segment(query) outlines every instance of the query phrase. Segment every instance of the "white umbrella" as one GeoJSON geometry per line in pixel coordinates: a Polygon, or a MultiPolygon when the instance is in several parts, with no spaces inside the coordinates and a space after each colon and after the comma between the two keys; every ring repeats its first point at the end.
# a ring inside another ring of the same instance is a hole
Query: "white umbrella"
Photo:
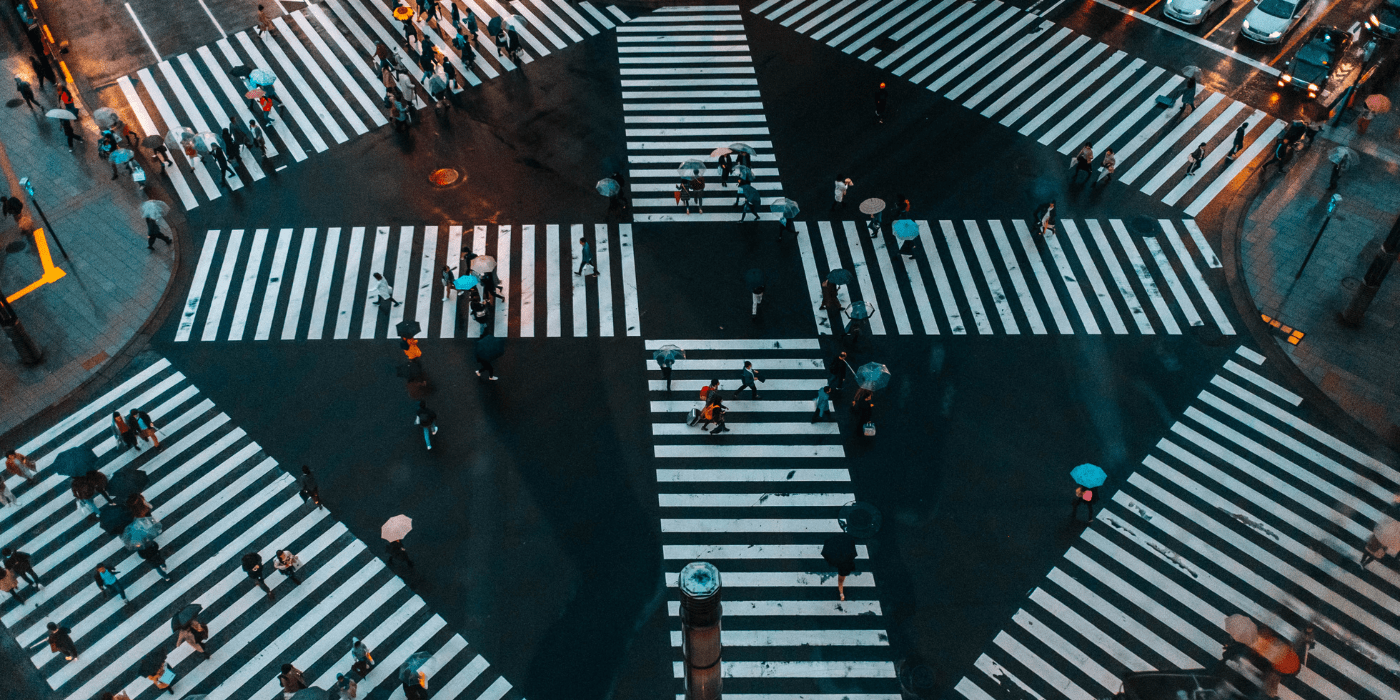
{"type": "Polygon", "coordinates": [[[1234,614],[1227,617],[1225,621],[1225,629],[1232,639],[1243,644],[1251,644],[1258,639],[1258,630],[1256,625],[1249,617],[1239,614],[1234,614]]]}
{"type": "Polygon", "coordinates": [[[161,219],[169,212],[170,208],[168,204],[159,200],[149,200],[142,203],[140,208],[140,212],[144,218],[161,219]]]}
{"type": "Polygon", "coordinates": [[[470,264],[470,270],[477,275],[482,275],[495,269],[497,264],[493,257],[486,255],[482,255],[473,259],[470,264]]]}
{"type": "Polygon", "coordinates": [[[381,537],[391,542],[401,540],[412,528],[412,520],[408,516],[400,514],[392,517],[381,526],[381,537]]]}

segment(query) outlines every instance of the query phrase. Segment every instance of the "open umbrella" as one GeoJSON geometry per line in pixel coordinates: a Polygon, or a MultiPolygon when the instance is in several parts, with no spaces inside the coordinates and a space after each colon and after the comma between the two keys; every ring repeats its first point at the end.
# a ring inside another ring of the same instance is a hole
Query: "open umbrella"
{"type": "Polygon", "coordinates": [[[712,158],[717,158],[723,155],[728,154],[734,152],[733,150],[727,147],[718,147],[712,151],[708,156],[712,158]]]}
{"type": "Polygon", "coordinates": [[[616,194],[620,191],[620,186],[616,181],[610,178],[605,178],[598,181],[595,186],[598,193],[604,196],[612,196],[616,194]]]}
{"type": "Polygon", "coordinates": [[[500,34],[502,26],[502,18],[498,16],[490,19],[488,23],[488,32],[492,37],[500,34]]]}
{"type": "Polygon", "coordinates": [[[140,211],[143,217],[148,218],[159,219],[165,216],[169,212],[170,208],[168,204],[163,201],[157,200],[149,200],[141,204],[140,211]]]}
{"type": "Polygon", "coordinates": [[[761,200],[761,196],[757,189],[750,185],[746,184],[739,187],[739,192],[742,193],[746,201],[750,204],[756,206],[760,204],[761,200]]]}
{"type": "Polygon", "coordinates": [[[127,526],[133,522],[134,518],[130,511],[122,506],[111,504],[106,504],[99,511],[99,523],[102,530],[110,534],[116,535],[122,533],[127,526]]]}
{"type": "Polygon", "coordinates": [[[46,116],[52,118],[64,120],[76,120],[77,116],[73,112],[63,109],[51,109],[46,112],[46,116]]]}
{"type": "Polygon", "coordinates": [[[1391,103],[1388,97],[1378,94],[1374,94],[1367,97],[1364,101],[1365,106],[1370,110],[1376,113],[1387,113],[1391,108],[1391,103]]]}
{"type": "Polygon", "coordinates": [[[426,87],[430,95],[439,95],[447,90],[447,84],[442,77],[436,74],[433,74],[426,87]]]}
{"type": "Polygon", "coordinates": [[[432,656],[431,652],[425,651],[419,651],[410,655],[408,659],[400,666],[401,673],[406,672],[410,674],[416,674],[430,660],[432,656]]]}
{"type": "Polygon", "coordinates": [[[204,141],[207,146],[211,148],[217,146],[222,149],[226,148],[226,146],[219,135],[211,132],[201,132],[197,135],[199,139],[204,141]]]}
{"type": "Polygon", "coordinates": [[[495,259],[491,256],[487,255],[480,255],[472,259],[470,266],[471,272],[476,275],[481,276],[496,269],[497,264],[495,259]]]}
{"type": "Polygon", "coordinates": [[[824,560],[838,571],[839,575],[848,575],[853,572],[857,555],[856,540],[852,535],[842,532],[827,539],[822,547],[821,555],[824,560]]]}
{"type": "Polygon", "coordinates": [[[212,155],[212,149],[210,143],[205,139],[201,137],[196,137],[192,142],[195,150],[198,155],[203,156],[212,155]]]}
{"type": "Polygon", "coordinates": [[[130,537],[133,541],[143,542],[153,540],[163,532],[163,525],[157,520],[148,516],[134,519],[128,524],[123,532],[124,537],[130,537]]]}
{"type": "Polygon", "coordinates": [[[165,142],[168,147],[174,150],[183,150],[183,144],[187,142],[193,142],[195,138],[195,133],[192,129],[185,127],[175,126],[167,133],[165,142]]]}
{"type": "Polygon", "coordinates": [[[664,366],[676,360],[685,358],[685,353],[683,349],[678,346],[671,344],[667,344],[655,351],[653,355],[658,364],[664,366]]]}
{"type": "Polygon", "coordinates": [[[882,199],[876,198],[870,198],[859,204],[859,211],[864,214],[871,215],[885,210],[886,204],[882,199]]]}
{"type": "Polygon", "coordinates": [[[492,335],[493,336],[484,336],[477,340],[475,346],[475,354],[478,359],[489,362],[502,356],[505,349],[505,339],[501,337],[492,335]]]}
{"type": "Polygon", "coordinates": [[[1356,152],[1349,148],[1340,146],[1333,149],[1328,159],[1333,163],[1341,165],[1344,170],[1354,161],[1356,152]]]}
{"type": "Polygon", "coordinates": [[[395,329],[400,338],[410,338],[414,337],[421,332],[421,325],[415,320],[404,320],[395,325],[395,329]]]}
{"type": "Polygon", "coordinates": [[[1376,538],[1388,551],[1393,552],[1400,551],[1400,522],[1393,520],[1387,520],[1376,527],[1373,534],[1376,538]]]}
{"type": "Polygon", "coordinates": [[[881,363],[871,362],[860,366],[856,372],[856,379],[859,386],[868,390],[875,391],[885,388],[889,383],[891,376],[887,367],[881,363]]]}
{"type": "Polygon", "coordinates": [[[1077,466],[1071,470],[1070,474],[1075,483],[1086,488],[1096,488],[1105,483],[1107,476],[1103,469],[1093,464],[1085,463],[1077,466]]]}
{"type": "Polygon", "coordinates": [[[413,16],[413,12],[412,8],[401,5],[393,10],[393,15],[394,19],[400,21],[407,20],[413,16]]]}
{"type": "Polygon", "coordinates": [[[477,286],[480,281],[477,276],[468,274],[457,277],[454,283],[454,287],[459,291],[465,291],[477,286]]]}
{"type": "Polygon", "coordinates": [[[852,301],[846,310],[849,317],[856,320],[868,319],[872,316],[875,310],[873,303],[866,301],[856,300],[858,301],[852,301]]]}
{"type": "Polygon", "coordinates": [[[129,149],[121,148],[113,151],[109,156],[109,160],[114,164],[123,164],[133,159],[134,153],[129,149]]]}
{"type": "Polygon", "coordinates": [[[144,147],[153,149],[161,146],[164,142],[162,138],[157,134],[152,134],[143,138],[140,143],[144,147]]]}
{"type": "Polygon", "coordinates": [[[826,280],[833,284],[840,285],[846,285],[851,284],[854,280],[853,272],[843,269],[836,269],[828,272],[826,280]]]}
{"type": "Polygon", "coordinates": [[[384,523],[381,529],[381,537],[388,541],[397,541],[402,539],[412,528],[412,520],[408,516],[400,514],[392,517],[384,523]]]}
{"type": "Polygon", "coordinates": [[[799,213],[800,209],[796,202],[787,198],[779,198],[769,204],[771,211],[782,214],[786,218],[791,218],[795,216],[799,213]]]}
{"type": "Polygon", "coordinates": [[[277,79],[276,75],[265,69],[258,68],[253,70],[249,75],[249,79],[254,84],[258,86],[268,86],[274,84],[277,79]]]}
{"type": "Polygon", "coordinates": [[[265,92],[260,88],[254,88],[245,93],[245,98],[252,100],[258,99],[264,96],[265,92]]]}
{"type": "Polygon", "coordinates": [[[751,156],[756,154],[755,148],[743,143],[731,143],[728,148],[734,152],[742,152],[751,156]]]}
{"type": "Polygon", "coordinates": [[[907,219],[898,219],[893,226],[893,231],[897,239],[904,240],[911,240],[919,236],[919,230],[917,225],[913,220],[907,219]]]}
{"type": "Polygon", "coordinates": [[[253,71],[253,67],[249,65],[245,64],[244,65],[232,67],[227,74],[240,78],[247,78],[253,71]]]}
{"type": "Polygon", "coordinates": [[[746,181],[751,182],[753,179],[753,173],[750,167],[742,165],[735,166],[734,172],[737,178],[746,181]]]}
{"type": "Polygon", "coordinates": [[[144,656],[137,667],[141,675],[148,676],[162,674],[165,668],[167,652],[160,648],[156,648],[144,656]]]}
{"type": "Polygon", "coordinates": [[[109,128],[116,124],[120,119],[116,112],[112,109],[108,107],[101,107],[93,111],[91,116],[96,123],[105,128],[109,128]]]}
{"type": "Polygon", "coordinates": [[[90,449],[83,447],[74,447],[57,454],[53,462],[53,469],[63,476],[78,477],[98,468],[98,460],[90,449]]]}
{"type": "Polygon", "coordinates": [[[177,632],[182,629],[190,625],[197,617],[202,610],[202,605],[192,603],[186,606],[177,613],[171,620],[171,627],[173,632],[177,632]]]}
{"type": "Polygon", "coordinates": [[[1258,640],[1258,632],[1257,625],[1247,616],[1240,614],[1232,614],[1225,619],[1225,629],[1231,638],[1238,642],[1245,644],[1251,644],[1258,640]]]}
{"type": "Polygon", "coordinates": [[[1192,78],[1197,77],[1201,74],[1201,70],[1199,67],[1192,65],[1188,65],[1183,68],[1181,72],[1183,76],[1192,78]]]}
{"type": "Polygon", "coordinates": [[[128,467],[119,471],[110,478],[108,484],[108,492],[113,494],[118,501],[123,501],[130,496],[141,492],[149,482],[149,477],[145,472],[133,467],[128,467]]]}
{"type": "Polygon", "coordinates": [[[288,700],[325,700],[332,697],[339,697],[338,694],[331,693],[326,689],[315,687],[310,687],[299,690],[288,698],[288,700]]]}
{"type": "Polygon", "coordinates": [[[706,166],[700,161],[693,159],[689,159],[682,162],[678,167],[678,173],[684,178],[691,179],[705,175],[706,170],[706,166]]]}

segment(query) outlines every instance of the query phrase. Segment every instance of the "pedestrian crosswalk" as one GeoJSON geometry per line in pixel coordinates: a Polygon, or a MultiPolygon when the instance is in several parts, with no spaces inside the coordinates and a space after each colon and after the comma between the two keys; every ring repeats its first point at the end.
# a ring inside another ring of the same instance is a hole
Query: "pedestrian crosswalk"
{"type": "Polygon", "coordinates": [[[757,152],[751,156],[752,185],[760,193],[759,219],[776,220],[778,215],[768,211],[766,205],[783,194],[779,173],[740,9],[737,5],[669,6],[622,23],[617,34],[634,221],[702,221],[735,220],[739,211],[736,176],[722,177],[710,152],[733,143],[747,144],[757,152]],[[691,158],[709,165],[704,188],[686,210],[676,196],[681,179],[677,166],[691,158]]]}
{"type": "Polygon", "coordinates": [[[1213,667],[1222,655],[1225,616],[1242,613],[1292,641],[1307,627],[1316,627],[1316,642],[1301,673],[1283,680],[1281,699],[1400,698],[1396,610],[1400,608],[1400,573],[1391,557],[1360,568],[1358,559],[1376,523],[1396,515],[1390,500],[1400,486],[1400,472],[1310,423],[1301,398],[1267,378],[1263,356],[1241,347],[1124,483],[1107,485],[1120,488],[1061,561],[955,687],[968,700],[989,700],[1009,695],[1089,700],[1117,692],[1123,673],[1154,669],[1213,667]]]}
{"type": "MultiPolygon", "coordinates": [[[[854,282],[838,288],[838,302],[847,311],[854,300],[870,302],[877,309],[867,324],[872,334],[1102,334],[1181,334],[1184,326],[1211,326],[1226,336],[1236,331],[1202,270],[1222,266],[1194,220],[1152,222],[1153,235],[1133,235],[1127,222],[1118,219],[1077,221],[1060,219],[1056,233],[1040,236],[1023,220],[916,221],[919,233],[909,254],[901,253],[901,244],[885,232],[873,239],[855,221],[796,222],[797,240],[819,335],[832,333],[831,319],[823,306],[821,283],[831,270],[845,269],[853,274],[854,282]]],[[[845,311],[838,316],[842,324],[850,323],[845,311]]]]}
{"type": "Polygon", "coordinates": [[[358,685],[363,697],[404,698],[396,672],[411,653],[430,652],[427,671],[434,698],[492,700],[520,695],[369,549],[324,509],[302,501],[297,482],[165,359],[159,359],[17,449],[38,461],[36,485],[10,475],[6,485],[18,495],[18,504],[0,510],[4,545],[30,554],[44,588],[21,587],[24,604],[7,596],[0,606],[0,619],[60,698],[85,700],[123,689],[133,698],[155,698],[158,691],[137,669],[143,656],[162,649],[176,674],[172,700],[197,694],[209,700],[271,697],[282,690],[276,677],[285,662],[300,668],[311,687],[326,688],[350,668],[350,638],[359,637],[372,649],[377,665],[358,685]],[[92,450],[106,475],[137,468],[150,477],[143,493],[164,529],[158,540],[172,578],[168,582],[77,508],[68,490],[69,479],[51,469],[56,454],[68,449],[92,450]],[[143,407],[159,427],[160,448],[125,451],[111,435],[110,411],[143,407]],[[269,599],[240,568],[242,554],[256,551],[268,562],[278,548],[293,551],[304,561],[300,586],[275,573],[265,579],[277,598],[269,599]],[[190,603],[203,606],[199,618],[209,628],[208,661],[175,642],[170,617],[190,603]],[[45,625],[52,621],[69,628],[80,654],[70,662],[48,648],[45,625]],[[101,563],[114,568],[130,602],[103,597],[93,584],[93,570],[101,563]]]}
{"type": "MultiPolygon", "coordinates": [[[[858,543],[855,570],[844,582],[846,601],[838,599],[836,572],[821,558],[824,541],[843,530],[839,518],[842,507],[855,501],[848,471],[829,462],[757,461],[768,457],[806,458],[824,456],[799,450],[754,455],[703,450],[667,451],[676,444],[673,432],[654,430],[657,457],[689,457],[695,461],[667,461],[657,469],[665,575],[670,594],[668,604],[674,676],[680,689],[684,675],[678,584],[678,572],[690,561],[708,561],[720,570],[723,605],[722,629],[724,694],[732,698],[897,700],[901,697],[866,543],[858,543]],[[716,457],[749,458],[754,461],[710,461],[716,457]]],[[[667,393],[657,365],[648,358],[648,381],[657,428],[684,425],[686,409],[698,402],[671,400],[671,395],[691,397],[711,378],[718,377],[732,412],[731,433],[688,441],[692,446],[748,441],[740,428],[746,424],[775,427],[762,439],[841,445],[834,423],[810,423],[814,394],[827,381],[816,357],[820,349],[814,339],[788,340],[648,340],[649,352],[671,343],[685,349],[687,357],[673,366],[672,391],[667,393]],[[758,403],[802,404],[777,410],[792,412],[791,423],[759,423],[742,401],[728,401],[745,358],[765,376],[758,403]],[[818,434],[795,431],[808,426],[832,426],[818,434]],[[672,403],[686,404],[684,410],[665,406],[672,403]]]]}
{"type": "Polygon", "coordinates": [[[655,457],[662,458],[844,458],[843,438],[830,412],[820,421],[812,421],[818,393],[828,382],[817,339],[785,340],[649,340],[645,342],[650,396],[655,457]],[[727,412],[727,433],[716,435],[686,423],[690,409],[704,407],[698,392],[717,378],[727,412]],[[675,345],[686,351],[686,358],[675,361],[669,390],[653,353],[665,345],[675,345]],[[740,391],[740,375],[745,361],[751,361],[764,381],[758,383],[760,400],[748,390],[740,391]]]}
{"type": "MultiPolygon", "coordinates": [[[[246,126],[257,108],[242,95],[248,90],[243,79],[229,73],[239,67],[267,69],[279,78],[274,87],[283,107],[270,128],[265,129],[268,157],[285,156],[295,163],[387,124],[383,81],[373,58],[378,40],[396,52],[413,81],[420,108],[427,106],[424,74],[406,45],[403,25],[392,18],[393,3],[388,0],[324,0],[273,18],[274,32],[239,31],[191,52],[168,58],[116,81],[136,121],[132,126],[139,135],[164,135],[181,126],[216,135],[233,120],[246,126]]],[[[469,89],[582,40],[613,29],[629,17],[612,5],[602,11],[588,2],[557,0],[454,0],[461,18],[473,11],[478,21],[476,53],[465,62],[452,44],[457,34],[451,19],[452,2],[440,3],[438,22],[420,25],[427,46],[439,47],[457,72],[460,88],[469,89]],[[519,64],[499,54],[486,30],[492,17],[506,17],[521,37],[519,64]]],[[[176,165],[168,170],[170,185],[186,210],[222,196],[219,167],[212,157],[202,160],[171,152],[176,165]]],[[[281,169],[243,149],[236,157],[227,143],[237,173],[226,180],[230,192],[267,176],[265,166],[281,169]]]]}
{"type": "Polygon", "coordinates": [[[208,230],[174,340],[239,341],[397,338],[400,321],[418,321],[418,338],[481,337],[483,330],[458,291],[445,300],[441,273],[445,265],[461,276],[469,271],[461,264],[465,252],[493,258],[500,285],[493,318],[485,332],[502,337],[585,337],[640,336],[640,320],[631,225],[487,225],[401,226],[208,230]],[[400,305],[378,302],[373,273],[382,274],[400,305]],[[585,265],[580,239],[588,240],[594,264],[585,265]]]}
{"type": "Polygon", "coordinates": [[[937,93],[1064,154],[1067,162],[1087,141],[1098,155],[1110,147],[1116,152],[1118,186],[1131,186],[1195,217],[1268,148],[1286,123],[1220,93],[1204,90],[1195,95],[1195,108],[1183,115],[1177,95],[1186,79],[1000,0],[865,0],[764,0],[751,11],[937,93]],[[1206,145],[1206,155],[1195,175],[1188,174],[1189,156],[1200,144],[1206,145]],[[1248,123],[1241,152],[1231,159],[1236,129],[1248,123]],[[1178,99],[1171,107],[1161,107],[1156,100],[1162,94],[1178,99]]]}

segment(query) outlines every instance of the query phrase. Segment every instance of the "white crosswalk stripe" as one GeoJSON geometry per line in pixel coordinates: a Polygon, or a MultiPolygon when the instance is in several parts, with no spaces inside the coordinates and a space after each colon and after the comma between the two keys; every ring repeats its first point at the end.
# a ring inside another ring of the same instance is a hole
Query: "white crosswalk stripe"
{"type": "MultiPolygon", "coordinates": [[[[746,700],[897,700],[900,695],[867,544],[857,543],[855,569],[844,581],[846,601],[838,600],[836,572],[821,557],[825,541],[842,531],[840,509],[856,500],[847,469],[788,467],[804,457],[844,457],[839,430],[833,422],[811,422],[816,391],[828,382],[817,339],[753,340],[646,340],[646,363],[657,457],[784,459],[781,469],[764,468],[772,462],[696,462],[668,460],[657,471],[660,524],[666,569],[671,642],[678,660],[682,643],[677,573],[688,561],[705,560],[719,568],[724,597],[725,697],[746,700]],[[672,398],[691,395],[717,376],[733,430],[713,437],[685,424],[688,410],[701,402],[672,398]],[[759,399],[731,401],[744,360],[752,361],[763,377],[759,399]],[[670,392],[652,353],[666,345],[683,347],[687,356],[673,364],[670,392]],[[698,447],[770,447],[768,454],[701,452],[698,447]],[[807,450],[824,446],[837,448],[830,455],[813,455],[807,450]],[[761,408],[776,404],[781,417],[761,408]],[[672,455],[665,450],[671,447],[687,448],[672,455]]],[[[672,665],[676,679],[684,678],[683,665],[672,665]]]]}
{"type": "Polygon", "coordinates": [[[173,688],[175,699],[196,694],[209,698],[264,697],[280,691],[275,676],[281,663],[292,662],[320,687],[330,686],[336,673],[349,673],[349,638],[365,638],[379,664],[358,686],[369,697],[403,697],[394,673],[407,655],[424,650],[433,656],[426,668],[437,698],[502,698],[512,687],[481,658],[328,511],[300,498],[298,483],[165,359],[159,359],[18,448],[38,462],[37,484],[9,475],[5,484],[18,495],[18,503],[0,511],[5,545],[30,554],[43,588],[21,583],[22,602],[6,596],[0,620],[60,697],[81,700],[123,689],[132,697],[154,697],[157,690],[137,670],[144,656],[161,649],[177,675],[173,688]],[[52,470],[55,455],[67,449],[92,450],[104,475],[137,468],[150,477],[143,492],[164,530],[157,538],[172,578],[168,581],[85,514],[68,493],[69,479],[52,470]],[[296,552],[305,563],[298,586],[276,573],[265,580],[277,597],[270,601],[240,568],[241,556],[256,551],[268,562],[277,548],[296,552]],[[146,409],[159,427],[160,446],[131,451],[110,436],[111,410],[146,409]],[[189,602],[203,606],[200,618],[210,629],[208,661],[185,646],[175,647],[169,617],[189,602]],[[48,648],[45,625],[52,620],[69,628],[80,654],[70,662],[48,648]],[[91,581],[98,563],[116,570],[128,600],[102,596],[91,581]]]}
{"type": "Polygon", "coordinates": [[[833,318],[822,307],[821,283],[833,269],[852,271],[853,283],[839,287],[838,297],[843,309],[833,320],[849,329],[852,300],[871,302],[876,310],[867,327],[872,334],[939,334],[941,325],[954,335],[977,333],[1103,333],[1182,334],[1182,328],[1210,325],[1226,336],[1236,332],[1207,277],[1220,287],[1219,260],[1192,220],[1179,221],[1189,235],[1183,238],[1174,220],[1154,221],[1152,235],[1131,235],[1124,220],[1059,221],[1058,233],[1042,237],[1032,232],[1026,221],[916,221],[921,236],[905,245],[883,233],[874,239],[856,233],[855,222],[796,222],[797,240],[819,335],[831,335],[833,318]]]}
{"type": "MultiPolygon", "coordinates": [[[[276,31],[261,36],[251,29],[235,32],[229,37],[118,79],[118,87],[135,118],[132,126],[139,136],[166,135],[179,126],[217,135],[233,121],[244,126],[262,110],[242,96],[248,89],[245,79],[229,73],[240,66],[264,68],[279,76],[274,88],[283,105],[270,128],[258,117],[267,139],[267,158],[285,154],[295,163],[389,123],[383,105],[384,89],[377,66],[371,60],[378,40],[395,50],[417,86],[419,108],[428,105],[417,57],[407,47],[401,22],[393,20],[388,0],[330,0],[272,18],[276,31]]],[[[426,45],[438,46],[457,70],[460,92],[519,67],[496,51],[493,39],[485,33],[490,19],[500,16],[512,17],[523,41],[521,63],[528,63],[552,52],[534,36],[539,33],[556,51],[616,27],[628,17],[615,7],[609,7],[610,17],[589,4],[558,0],[514,1],[508,7],[493,1],[455,0],[464,24],[468,11],[474,12],[479,28],[474,60],[465,66],[452,43],[457,34],[451,19],[452,1],[440,3],[437,26],[422,26],[426,45]]],[[[186,210],[224,195],[219,166],[212,157],[200,158],[171,153],[176,165],[167,170],[171,188],[186,210]]],[[[228,176],[227,187],[230,192],[265,177],[272,164],[245,148],[233,155],[231,144],[224,144],[237,174],[228,176]]]]}
{"type": "Polygon", "coordinates": [[[1156,669],[1216,667],[1226,641],[1225,616],[1244,613],[1291,642],[1310,626],[1317,632],[1302,672],[1284,679],[1279,697],[1305,700],[1348,697],[1393,700],[1400,697],[1394,680],[1400,661],[1393,611],[1400,605],[1400,573],[1390,558],[1358,567],[1358,561],[1374,526],[1398,515],[1391,501],[1400,472],[1310,424],[1294,395],[1263,374],[1263,356],[1242,346],[1123,484],[1107,485],[1118,490],[1077,542],[1037,589],[955,688],[969,700],[1002,697],[1009,683],[1038,698],[1097,698],[1117,690],[1123,673],[1156,669]]]}
{"type": "Polygon", "coordinates": [[[563,318],[571,324],[573,337],[640,336],[640,315],[631,224],[583,226],[542,225],[402,226],[208,230],[175,336],[176,341],[301,339],[394,338],[399,321],[418,321],[420,338],[480,337],[482,330],[459,291],[445,301],[441,273],[445,265],[462,274],[461,252],[493,256],[503,298],[496,301],[491,333],[504,337],[562,337],[563,318]],[[401,305],[376,304],[371,273],[383,274],[401,305]],[[582,259],[578,238],[589,238],[599,275],[577,275],[582,259]]]}
{"type": "Polygon", "coordinates": [[[1178,91],[1183,79],[1096,41],[997,0],[952,1],[910,0],[855,4],[846,0],[794,0],[760,3],[750,11],[893,73],[979,112],[1070,157],[1087,141],[1098,155],[1110,147],[1116,152],[1121,185],[1131,185],[1195,217],[1248,166],[1264,154],[1285,123],[1216,92],[1201,90],[1195,97],[1195,108],[1182,118],[1178,91]],[[1197,174],[1187,175],[1188,155],[1204,142],[1208,155],[1197,174]],[[1229,159],[1237,128],[1247,123],[1244,147],[1236,159],[1229,159]],[[1172,107],[1156,106],[1159,94],[1178,98],[1172,107]]]}
{"type": "Polygon", "coordinates": [[[694,7],[667,6],[619,25],[617,32],[624,116],[628,153],[631,203],[634,221],[733,221],[741,212],[737,175],[723,176],[710,152],[733,143],[745,143],[757,151],[751,158],[752,182],[762,199],[755,212],[762,221],[780,218],[765,206],[782,195],[782,187],[739,7],[732,4],[694,7]],[[704,189],[685,207],[678,198],[681,177],[677,166],[690,158],[708,164],[704,189]]]}

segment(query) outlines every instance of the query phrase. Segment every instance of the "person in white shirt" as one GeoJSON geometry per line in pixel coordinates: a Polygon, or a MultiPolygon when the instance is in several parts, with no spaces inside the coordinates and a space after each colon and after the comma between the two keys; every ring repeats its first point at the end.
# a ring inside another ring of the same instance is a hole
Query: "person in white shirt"
{"type": "Polygon", "coordinates": [[[383,277],[381,273],[376,272],[372,274],[371,290],[378,298],[374,303],[381,306],[385,301],[391,301],[396,307],[402,303],[393,298],[393,291],[391,287],[383,277]]]}
{"type": "Polygon", "coordinates": [[[837,210],[844,211],[845,207],[845,196],[849,187],[853,186],[852,179],[838,177],[835,182],[834,199],[832,206],[833,211],[837,210]]]}

